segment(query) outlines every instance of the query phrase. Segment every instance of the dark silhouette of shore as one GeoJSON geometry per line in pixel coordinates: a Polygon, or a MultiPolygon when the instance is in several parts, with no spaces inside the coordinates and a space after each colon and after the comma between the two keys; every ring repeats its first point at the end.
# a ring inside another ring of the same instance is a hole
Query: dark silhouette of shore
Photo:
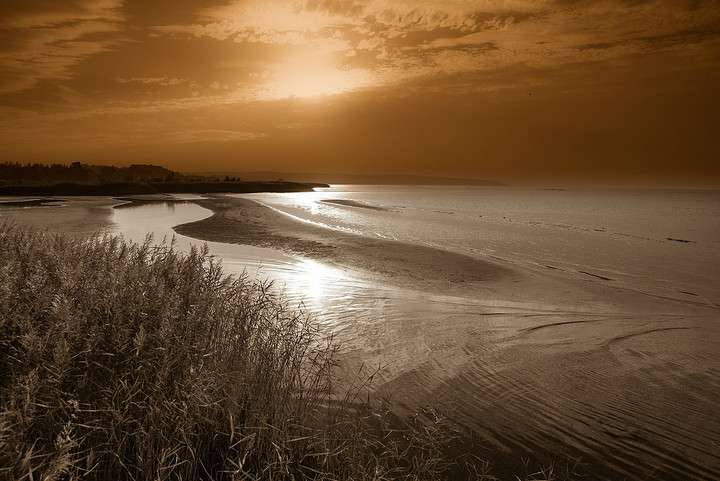
{"type": "Polygon", "coordinates": [[[241,182],[152,182],[148,183],[132,182],[123,182],[91,184],[65,182],[50,184],[25,184],[0,186],[0,196],[103,196],[169,193],[245,193],[268,192],[301,192],[310,191],[315,187],[327,187],[327,184],[312,184],[289,182],[241,182]]]}
{"type": "Polygon", "coordinates": [[[69,165],[55,164],[51,165],[10,163],[0,163],[0,196],[55,196],[60,195],[85,196],[103,196],[171,193],[239,193],[270,192],[297,192],[310,191],[314,187],[327,187],[327,184],[286,181],[279,180],[275,181],[256,180],[246,181],[236,178],[225,177],[224,182],[220,177],[212,176],[185,175],[160,166],[139,164],[122,167],[83,164],[76,162],[69,165]]]}

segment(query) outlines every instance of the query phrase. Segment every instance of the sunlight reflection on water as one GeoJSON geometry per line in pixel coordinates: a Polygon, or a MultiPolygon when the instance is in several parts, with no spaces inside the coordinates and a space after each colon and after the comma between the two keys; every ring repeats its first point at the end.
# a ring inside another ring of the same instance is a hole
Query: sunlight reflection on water
{"type": "Polygon", "coordinates": [[[327,295],[328,285],[331,280],[339,277],[339,271],[313,260],[308,259],[304,259],[299,262],[298,266],[305,276],[307,280],[308,289],[307,294],[314,299],[319,299],[323,298],[327,295]]]}
{"type": "Polygon", "coordinates": [[[301,305],[306,309],[317,314],[328,307],[327,303],[346,294],[348,287],[357,282],[346,273],[338,269],[313,260],[288,255],[276,250],[253,246],[202,241],[178,234],[173,230],[174,226],[200,220],[209,217],[213,212],[196,204],[186,203],[156,202],[113,209],[114,232],[133,242],[143,242],[148,234],[152,234],[155,243],[172,242],[178,250],[188,252],[193,246],[200,247],[207,245],[210,254],[222,263],[225,274],[245,275],[251,279],[263,282],[271,281],[276,288],[291,302],[301,305]]]}

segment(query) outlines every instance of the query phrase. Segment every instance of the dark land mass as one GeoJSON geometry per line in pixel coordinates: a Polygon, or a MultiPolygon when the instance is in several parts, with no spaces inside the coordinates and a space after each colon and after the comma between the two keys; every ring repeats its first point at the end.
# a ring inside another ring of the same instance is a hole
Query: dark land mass
{"type": "Polygon", "coordinates": [[[321,182],[329,184],[354,184],[377,185],[442,185],[465,186],[507,186],[499,181],[483,179],[412,175],[399,175],[395,174],[381,175],[338,174],[318,173],[292,173],[264,171],[264,172],[208,172],[196,173],[195,175],[222,177],[227,176],[233,176],[246,181],[256,181],[279,180],[298,182],[321,182]]]}
{"type": "Polygon", "coordinates": [[[301,192],[310,191],[315,187],[326,186],[322,184],[310,184],[290,182],[146,182],[122,182],[93,184],[81,183],[62,182],[49,184],[6,185],[0,186],[0,196],[104,196],[173,193],[246,193],[269,192],[301,192]]]}
{"type": "Polygon", "coordinates": [[[165,193],[215,193],[296,192],[309,191],[316,187],[328,187],[327,185],[310,182],[272,181],[242,181],[234,177],[227,176],[223,178],[215,176],[186,175],[155,165],[135,164],[128,167],[120,167],[83,164],[76,162],[69,165],[58,164],[48,165],[5,162],[0,164],[0,196],[50,196],[67,195],[96,196],[135,195],[165,193]]]}
{"type": "Polygon", "coordinates": [[[175,182],[209,180],[217,180],[205,178],[189,177],[160,166],[141,164],[134,164],[127,167],[119,167],[103,165],[93,165],[76,162],[68,165],[60,164],[22,164],[15,162],[0,163],[0,181],[5,184],[43,184],[63,182],[82,183],[150,182],[175,182]]]}
{"type": "Polygon", "coordinates": [[[210,218],[174,227],[175,231],[182,235],[208,241],[250,245],[278,249],[293,254],[359,269],[366,269],[397,280],[410,278],[415,286],[441,280],[453,285],[466,282],[491,281],[511,276],[511,270],[497,265],[460,254],[430,247],[341,232],[298,221],[275,211],[253,200],[221,196],[192,201],[214,212],[210,218]]]}

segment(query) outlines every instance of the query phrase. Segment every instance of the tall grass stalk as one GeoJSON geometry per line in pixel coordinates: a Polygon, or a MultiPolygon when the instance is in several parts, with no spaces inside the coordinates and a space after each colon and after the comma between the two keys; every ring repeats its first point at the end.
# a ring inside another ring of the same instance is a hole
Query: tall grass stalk
{"type": "Polygon", "coordinates": [[[443,452],[453,437],[429,411],[402,425],[386,410],[379,409],[354,390],[339,393],[335,374],[337,346],[323,338],[309,317],[287,307],[267,285],[225,275],[204,249],[181,254],[170,244],[131,244],[115,237],[78,239],[5,225],[0,228],[0,480],[163,480],[438,479],[453,465],[443,452]]]}

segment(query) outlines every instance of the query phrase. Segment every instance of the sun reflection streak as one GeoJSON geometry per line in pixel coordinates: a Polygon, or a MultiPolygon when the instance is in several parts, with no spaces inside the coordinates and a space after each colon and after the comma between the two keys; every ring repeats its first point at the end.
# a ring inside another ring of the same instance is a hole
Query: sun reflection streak
{"type": "Polygon", "coordinates": [[[301,272],[302,279],[305,289],[304,294],[312,299],[316,302],[324,300],[328,294],[328,288],[330,284],[345,277],[341,271],[316,261],[309,259],[303,259],[299,261],[298,267],[301,272]]]}

